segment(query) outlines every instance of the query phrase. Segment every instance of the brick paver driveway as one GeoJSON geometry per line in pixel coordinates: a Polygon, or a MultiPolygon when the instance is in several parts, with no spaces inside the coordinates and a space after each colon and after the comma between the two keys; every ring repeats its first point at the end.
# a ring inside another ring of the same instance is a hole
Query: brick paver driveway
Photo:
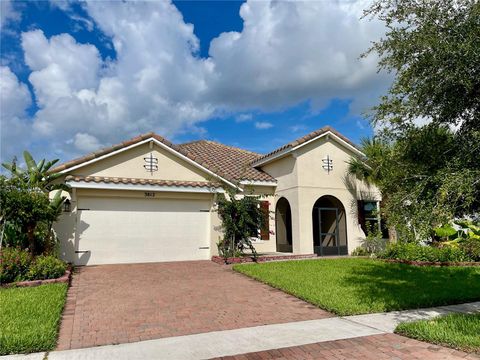
{"type": "Polygon", "coordinates": [[[374,360],[445,360],[479,360],[480,356],[475,355],[407,338],[393,334],[383,334],[342,340],[330,341],[299,346],[285,348],[218,358],[213,360],[256,360],[267,359],[288,360],[292,359],[299,360],[344,360],[351,359],[374,360]]]}
{"type": "Polygon", "coordinates": [[[69,290],[59,335],[58,349],[69,349],[138,341],[158,338],[248,327],[269,324],[325,318],[333,315],[284,293],[234,272],[228,267],[219,265],[209,261],[114,265],[83,267],[73,276],[72,285],[69,290]]]}

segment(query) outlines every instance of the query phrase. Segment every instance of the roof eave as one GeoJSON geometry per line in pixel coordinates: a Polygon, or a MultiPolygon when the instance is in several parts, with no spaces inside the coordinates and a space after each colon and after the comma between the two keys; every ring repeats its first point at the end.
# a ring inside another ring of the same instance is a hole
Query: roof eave
{"type": "Polygon", "coordinates": [[[99,157],[95,157],[82,163],[72,166],[58,172],[62,174],[67,174],[76,169],[95,163],[99,161],[130,149],[152,141],[159,146],[164,149],[172,153],[180,158],[205,172],[210,175],[234,188],[238,189],[239,191],[243,191],[242,189],[230,181],[210,170],[176,150],[155,138],[155,135],[151,135],[151,136],[145,139],[130,145],[113,151],[103,155],[99,157]]]}
{"type": "Polygon", "coordinates": [[[356,153],[361,156],[367,156],[356,147],[351,144],[343,139],[331,131],[329,130],[315,137],[296,146],[290,146],[283,150],[261,159],[252,163],[252,167],[258,167],[274,161],[286,156],[296,150],[302,147],[323,137],[327,137],[331,136],[340,143],[352,151],[356,153]]]}

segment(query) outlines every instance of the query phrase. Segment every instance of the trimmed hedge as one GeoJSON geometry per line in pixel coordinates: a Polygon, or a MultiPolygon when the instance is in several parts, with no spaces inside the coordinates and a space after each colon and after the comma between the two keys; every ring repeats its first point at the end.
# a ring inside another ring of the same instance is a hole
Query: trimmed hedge
{"type": "Polygon", "coordinates": [[[411,243],[394,243],[388,245],[385,251],[378,255],[379,258],[400,260],[415,261],[438,262],[463,262],[474,261],[475,259],[471,258],[467,253],[460,248],[450,247],[438,247],[428,246],[411,243]]]}
{"type": "Polygon", "coordinates": [[[39,256],[35,258],[35,259],[26,275],[27,279],[32,280],[38,280],[51,279],[58,278],[64,275],[67,267],[66,263],[52,256],[39,256]]]}

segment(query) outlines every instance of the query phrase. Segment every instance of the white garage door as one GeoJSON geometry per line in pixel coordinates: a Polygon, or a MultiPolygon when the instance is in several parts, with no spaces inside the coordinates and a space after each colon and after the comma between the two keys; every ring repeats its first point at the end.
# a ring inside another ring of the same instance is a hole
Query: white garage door
{"type": "Polygon", "coordinates": [[[77,235],[77,254],[78,264],[98,264],[131,263],[208,259],[210,254],[209,245],[209,201],[201,200],[118,198],[95,198],[80,198],[78,202],[77,235]]]}

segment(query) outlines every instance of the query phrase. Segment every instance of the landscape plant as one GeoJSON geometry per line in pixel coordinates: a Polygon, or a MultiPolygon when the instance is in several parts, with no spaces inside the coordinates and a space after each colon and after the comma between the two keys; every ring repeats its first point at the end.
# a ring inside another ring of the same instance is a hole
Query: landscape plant
{"type": "Polygon", "coordinates": [[[25,276],[26,279],[31,280],[36,280],[51,279],[58,278],[64,275],[66,270],[67,266],[65,262],[55,257],[50,255],[45,256],[41,255],[36,257],[32,262],[25,276]]]}
{"type": "Polygon", "coordinates": [[[5,247],[0,250],[0,285],[2,284],[25,280],[31,264],[33,259],[32,255],[28,251],[22,250],[18,248],[12,247],[5,247]]]}
{"type": "Polygon", "coordinates": [[[427,262],[461,262],[476,261],[472,259],[467,252],[458,247],[436,247],[413,243],[396,242],[388,245],[385,251],[379,253],[377,257],[386,259],[427,262]]]}
{"type": "Polygon", "coordinates": [[[42,160],[37,163],[29,152],[25,151],[24,158],[27,169],[20,169],[15,160],[10,163],[3,163],[2,166],[10,172],[10,178],[0,177],[0,250],[4,243],[11,246],[25,246],[24,242],[28,243],[28,247],[32,253],[41,253],[46,250],[51,250],[56,239],[52,229],[53,224],[61,213],[65,197],[61,195],[61,190],[69,190],[68,186],[58,181],[62,174],[53,171],[52,167],[57,163],[58,159],[50,161],[42,160]],[[49,195],[52,190],[58,190],[50,200],[49,195]]]}
{"type": "Polygon", "coordinates": [[[223,238],[218,245],[220,254],[225,258],[237,256],[244,253],[246,249],[250,250],[254,258],[258,256],[250,238],[258,236],[258,232],[265,224],[265,215],[260,206],[260,197],[252,195],[240,195],[234,190],[228,189],[225,194],[219,194],[217,200],[217,211],[221,220],[221,226],[223,233],[223,238]]]}
{"type": "Polygon", "coordinates": [[[375,137],[363,142],[362,147],[365,157],[352,159],[349,166],[349,172],[362,180],[376,185],[382,192],[382,214],[386,218],[389,228],[395,228],[400,241],[433,241],[433,229],[454,219],[480,212],[480,113],[480,51],[480,2],[472,0],[447,1],[439,0],[426,1],[406,0],[376,0],[365,12],[365,17],[380,20],[386,27],[386,34],[373,44],[363,56],[374,54],[379,57],[379,70],[393,74],[393,84],[368,115],[376,131],[375,137]]]}
{"type": "MultiPolygon", "coordinates": [[[[7,245],[18,245],[23,248],[27,246],[32,254],[41,253],[43,249],[39,248],[38,244],[35,240],[35,232],[40,223],[51,224],[58,216],[57,199],[51,202],[47,194],[41,191],[29,188],[21,179],[0,177],[0,186],[2,189],[0,192],[0,208],[3,213],[2,220],[2,235],[8,234],[8,238],[2,239],[2,242],[7,242],[7,245]],[[27,244],[18,244],[19,239],[25,239],[27,244]],[[4,231],[7,226],[9,231],[4,231]]],[[[48,237],[48,233],[42,235],[48,237]]]]}

